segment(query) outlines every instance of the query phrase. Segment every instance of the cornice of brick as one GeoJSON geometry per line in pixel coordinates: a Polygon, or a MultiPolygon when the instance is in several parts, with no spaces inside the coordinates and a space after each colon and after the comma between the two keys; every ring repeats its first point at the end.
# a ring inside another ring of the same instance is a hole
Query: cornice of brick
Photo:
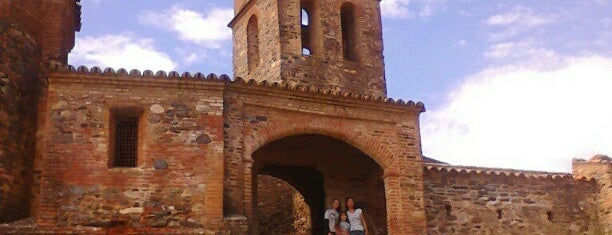
{"type": "Polygon", "coordinates": [[[501,176],[518,178],[521,177],[525,178],[546,179],[560,180],[567,179],[573,179],[583,181],[592,181],[592,178],[584,177],[575,177],[570,173],[554,172],[534,171],[510,169],[498,168],[492,168],[469,166],[461,166],[445,164],[429,163],[424,163],[424,171],[429,172],[454,173],[463,175],[467,175],[471,174],[483,176],[501,176]]]}
{"type": "Polygon", "coordinates": [[[97,67],[90,68],[83,66],[76,68],[72,66],[65,66],[57,64],[52,66],[49,76],[49,83],[57,82],[72,83],[119,84],[140,87],[180,87],[186,89],[225,89],[223,86],[231,90],[247,93],[289,98],[307,99],[319,102],[323,101],[333,104],[391,110],[406,111],[418,114],[425,111],[424,103],[420,102],[397,100],[390,98],[328,90],[308,86],[273,83],[266,81],[258,82],[254,80],[245,80],[239,77],[232,79],[226,74],[218,75],[213,73],[206,75],[200,73],[192,74],[187,72],[180,74],[175,71],[167,73],[163,71],[154,72],[149,70],[144,71],[120,69],[115,71],[111,68],[101,69],[97,67]]]}

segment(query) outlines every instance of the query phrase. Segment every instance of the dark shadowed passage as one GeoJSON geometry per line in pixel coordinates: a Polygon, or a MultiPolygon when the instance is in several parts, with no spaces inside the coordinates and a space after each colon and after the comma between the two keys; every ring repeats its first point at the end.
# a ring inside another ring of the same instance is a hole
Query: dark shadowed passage
{"type": "MultiPolygon", "coordinates": [[[[323,230],[323,212],[336,197],[342,201],[349,196],[357,198],[357,206],[363,208],[368,219],[368,224],[371,234],[386,234],[386,210],[384,185],[382,179],[382,170],[378,164],[360,150],[343,141],[328,136],[315,134],[304,134],[281,138],[262,147],[253,153],[254,165],[254,174],[272,176],[291,185],[303,198],[310,211],[311,229],[311,234],[320,234],[323,230]]],[[[290,206],[300,206],[289,202],[290,197],[293,201],[294,191],[286,190],[277,183],[271,182],[265,178],[259,177],[256,186],[258,194],[254,195],[254,203],[257,207],[258,218],[266,218],[275,219],[270,214],[279,213],[277,208],[285,208],[283,214],[287,214],[295,209],[290,206]],[[277,206],[268,204],[271,198],[276,198],[277,206]],[[276,186],[276,190],[265,188],[276,186]],[[264,201],[265,207],[261,206],[264,201]]],[[[260,221],[258,231],[270,231],[272,226],[283,227],[287,228],[292,226],[260,221]]]]}

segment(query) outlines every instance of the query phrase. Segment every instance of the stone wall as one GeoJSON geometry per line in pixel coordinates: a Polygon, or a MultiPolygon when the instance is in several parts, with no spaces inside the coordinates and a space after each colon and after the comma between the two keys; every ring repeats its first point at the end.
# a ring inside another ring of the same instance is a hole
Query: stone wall
{"type": "Polygon", "coordinates": [[[148,228],[202,228],[213,229],[222,227],[223,137],[223,107],[222,82],[184,81],[140,78],[136,79],[124,74],[106,75],[91,73],[53,73],[49,79],[48,107],[43,115],[47,117],[45,152],[42,168],[41,200],[38,221],[39,225],[63,227],[80,225],[85,226],[133,229],[148,228]],[[139,122],[137,167],[132,168],[115,168],[108,166],[111,155],[111,108],[126,107],[142,110],[139,122]]]}
{"type": "Polygon", "coordinates": [[[295,191],[293,194],[293,218],[295,218],[293,224],[294,229],[296,232],[296,234],[312,234],[312,227],[311,212],[309,207],[306,203],[304,198],[299,192],[295,191]]]}
{"type": "Polygon", "coordinates": [[[593,196],[596,197],[598,221],[601,226],[601,232],[604,234],[612,234],[612,160],[610,157],[603,155],[597,155],[588,160],[578,159],[573,159],[573,174],[577,177],[584,177],[595,181],[597,185],[593,196]]]}
{"type": "Polygon", "coordinates": [[[14,221],[29,215],[33,171],[34,163],[35,136],[37,124],[37,112],[38,94],[41,88],[40,80],[42,76],[40,68],[40,49],[33,37],[29,36],[16,22],[6,18],[0,17],[0,222],[14,221]]]}
{"type": "Polygon", "coordinates": [[[428,234],[598,234],[595,199],[593,195],[596,188],[594,181],[577,180],[568,174],[552,174],[515,171],[502,171],[480,168],[465,168],[449,166],[427,165],[424,176],[425,196],[428,230],[428,234]]]}
{"type": "Polygon", "coordinates": [[[311,234],[310,209],[306,203],[303,196],[294,188],[286,182],[271,176],[261,175],[257,177],[257,195],[258,199],[257,212],[258,225],[260,234],[270,235],[275,234],[311,234]]]}

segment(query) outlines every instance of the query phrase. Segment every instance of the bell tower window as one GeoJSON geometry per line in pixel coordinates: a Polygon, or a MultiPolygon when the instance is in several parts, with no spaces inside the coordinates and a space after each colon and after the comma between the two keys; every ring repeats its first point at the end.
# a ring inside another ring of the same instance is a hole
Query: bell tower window
{"type": "Polygon", "coordinates": [[[313,28],[312,19],[314,8],[313,2],[309,0],[301,0],[301,10],[300,14],[301,30],[302,52],[302,55],[308,56],[312,55],[313,34],[314,30],[313,28]]]}
{"type": "Polygon", "coordinates": [[[259,29],[257,16],[253,15],[248,21],[247,30],[247,56],[249,73],[254,72],[259,66],[260,62],[259,47],[259,29]]]}
{"type": "Polygon", "coordinates": [[[355,12],[355,6],[351,3],[347,2],[341,5],[341,18],[342,40],[343,56],[345,60],[353,61],[357,61],[356,50],[356,43],[355,12]]]}

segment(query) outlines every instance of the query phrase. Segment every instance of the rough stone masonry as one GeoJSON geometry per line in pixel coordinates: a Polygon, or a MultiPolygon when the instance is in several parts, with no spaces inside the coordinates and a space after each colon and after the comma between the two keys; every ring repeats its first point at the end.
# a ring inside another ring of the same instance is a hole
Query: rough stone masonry
{"type": "Polygon", "coordinates": [[[423,103],[386,98],[380,2],[373,0],[235,0],[235,18],[227,24],[233,29],[234,78],[224,75],[78,67],[67,65],[67,58],[81,25],[80,0],[2,0],[0,4],[0,223],[0,233],[19,234],[61,233],[90,234],[318,234],[323,225],[321,215],[332,199],[354,196],[368,217],[371,234],[612,234],[612,160],[603,154],[587,160],[574,159],[572,174],[454,166],[424,158],[421,152],[419,116],[425,109],[423,103]]]}

